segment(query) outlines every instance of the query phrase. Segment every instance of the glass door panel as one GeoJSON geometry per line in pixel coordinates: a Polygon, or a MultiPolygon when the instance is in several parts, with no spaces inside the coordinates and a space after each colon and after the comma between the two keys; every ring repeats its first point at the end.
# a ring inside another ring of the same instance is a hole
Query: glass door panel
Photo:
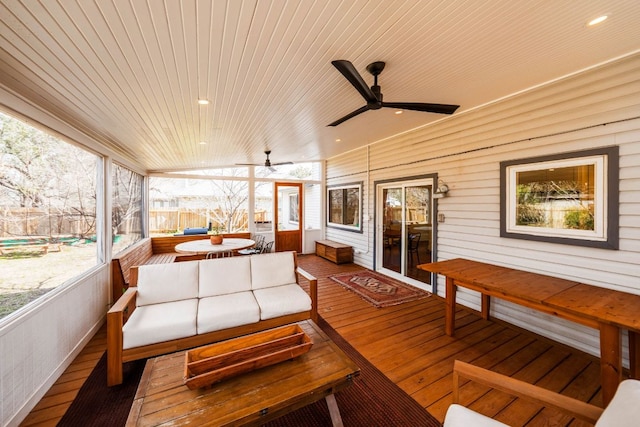
{"type": "Polygon", "coordinates": [[[406,242],[405,249],[406,250],[404,274],[408,277],[418,280],[425,283],[429,283],[430,275],[428,272],[418,269],[417,265],[431,261],[431,252],[430,248],[431,240],[431,195],[432,187],[428,185],[405,187],[404,208],[405,225],[404,234],[406,242]]]}
{"type": "Polygon", "coordinates": [[[403,236],[402,221],[402,188],[385,188],[383,191],[383,201],[384,205],[383,220],[383,255],[382,264],[384,268],[401,273],[402,259],[403,236]]]}
{"type": "Polygon", "coordinates": [[[387,274],[405,279],[409,282],[415,281],[430,285],[430,273],[416,268],[420,264],[432,262],[431,248],[432,244],[432,195],[433,183],[431,179],[426,179],[421,181],[401,182],[377,186],[380,203],[378,212],[382,222],[378,224],[379,230],[377,242],[378,252],[377,263],[378,269],[387,274]]]}

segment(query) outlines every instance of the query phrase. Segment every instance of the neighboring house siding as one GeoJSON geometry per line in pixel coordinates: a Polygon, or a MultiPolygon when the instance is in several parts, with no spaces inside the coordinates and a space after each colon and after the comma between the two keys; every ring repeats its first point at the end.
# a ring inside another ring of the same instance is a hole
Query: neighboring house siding
{"type": "MultiPolygon", "coordinates": [[[[477,109],[451,116],[418,130],[327,160],[327,184],[354,181],[356,176],[365,181],[365,213],[373,214],[373,183],[380,180],[435,173],[450,187],[448,196],[438,200],[438,212],[445,214],[445,222],[438,225],[438,260],[462,257],[565,278],[603,287],[640,294],[640,134],[640,55],[635,55],[551,83],[477,109]],[[589,149],[618,145],[620,151],[619,190],[619,251],[501,238],[499,197],[500,193],[499,165],[501,161],[589,149]],[[362,161],[368,159],[369,169],[362,161]]],[[[495,299],[491,309],[494,316],[597,355],[599,351],[598,331],[495,299]]],[[[359,247],[373,248],[373,221],[362,235],[356,236],[336,230],[327,230],[327,237],[359,247]]],[[[479,308],[479,296],[463,289],[459,294],[458,302],[474,308],[479,308]]],[[[355,258],[357,263],[369,268],[373,268],[373,252],[355,258]]],[[[436,293],[443,296],[444,284],[440,276],[436,293]]]]}

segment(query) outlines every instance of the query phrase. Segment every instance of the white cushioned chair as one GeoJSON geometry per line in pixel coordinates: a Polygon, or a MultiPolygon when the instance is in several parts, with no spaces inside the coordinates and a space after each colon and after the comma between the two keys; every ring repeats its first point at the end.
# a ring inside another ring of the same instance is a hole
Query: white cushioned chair
{"type": "Polygon", "coordinates": [[[458,404],[459,398],[459,388],[458,383],[460,376],[522,398],[534,401],[545,406],[552,407],[565,412],[574,417],[593,424],[597,427],[635,427],[640,425],[640,380],[631,379],[621,382],[612,400],[604,410],[598,407],[497,373],[456,360],[454,366],[453,404],[449,407],[444,420],[444,427],[505,427],[506,425],[469,409],[458,404]]]}

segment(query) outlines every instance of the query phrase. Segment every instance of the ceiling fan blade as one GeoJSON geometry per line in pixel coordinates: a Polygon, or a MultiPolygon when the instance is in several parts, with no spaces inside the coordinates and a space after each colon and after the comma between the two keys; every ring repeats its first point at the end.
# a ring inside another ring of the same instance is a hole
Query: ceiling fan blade
{"type": "Polygon", "coordinates": [[[391,102],[382,102],[382,107],[387,107],[391,108],[411,110],[418,111],[435,113],[444,114],[453,114],[459,107],[459,105],[442,104],[422,103],[391,102]]]}
{"type": "Polygon", "coordinates": [[[291,165],[295,163],[288,161],[290,162],[284,162],[272,163],[272,166],[287,165],[291,165]]]}
{"type": "Polygon", "coordinates": [[[342,73],[343,75],[361,95],[368,103],[374,103],[378,101],[374,93],[373,92],[349,60],[334,60],[332,63],[336,69],[342,73]]]}
{"type": "Polygon", "coordinates": [[[364,112],[369,110],[369,106],[364,106],[360,108],[335,121],[329,124],[328,126],[330,126],[334,127],[364,112]]]}

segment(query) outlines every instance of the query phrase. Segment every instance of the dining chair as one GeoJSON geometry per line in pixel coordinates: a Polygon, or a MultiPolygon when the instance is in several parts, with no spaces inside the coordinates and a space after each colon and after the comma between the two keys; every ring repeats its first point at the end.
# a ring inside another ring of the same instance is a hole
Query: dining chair
{"type": "Polygon", "coordinates": [[[417,258],[418,264],[420,264],[419,251],[419,246],[421,235],[421,233],[411,233],[408,237],[408,248],[410,264],[413,264],[413,255],[415,254],[417,258]]]}
{"type": "Polygon", "coordinates": [[[262,251],[264,244],[265,240],[265,236],[263,235],[252,235],[250,239],[254,240],[255,244],[252,248],[243,249],[238,251],[237,252],[242,255],[249,255],[262,253],[262,251]]]}
{"type": "Polygon", "coordinates": [[[265,253],[270,253],[272,250],[272,246],[273,248],[274,241],[271,241],[267,243],[263,245],[263,246],[260,253],[262,254],[265,253]]]}

